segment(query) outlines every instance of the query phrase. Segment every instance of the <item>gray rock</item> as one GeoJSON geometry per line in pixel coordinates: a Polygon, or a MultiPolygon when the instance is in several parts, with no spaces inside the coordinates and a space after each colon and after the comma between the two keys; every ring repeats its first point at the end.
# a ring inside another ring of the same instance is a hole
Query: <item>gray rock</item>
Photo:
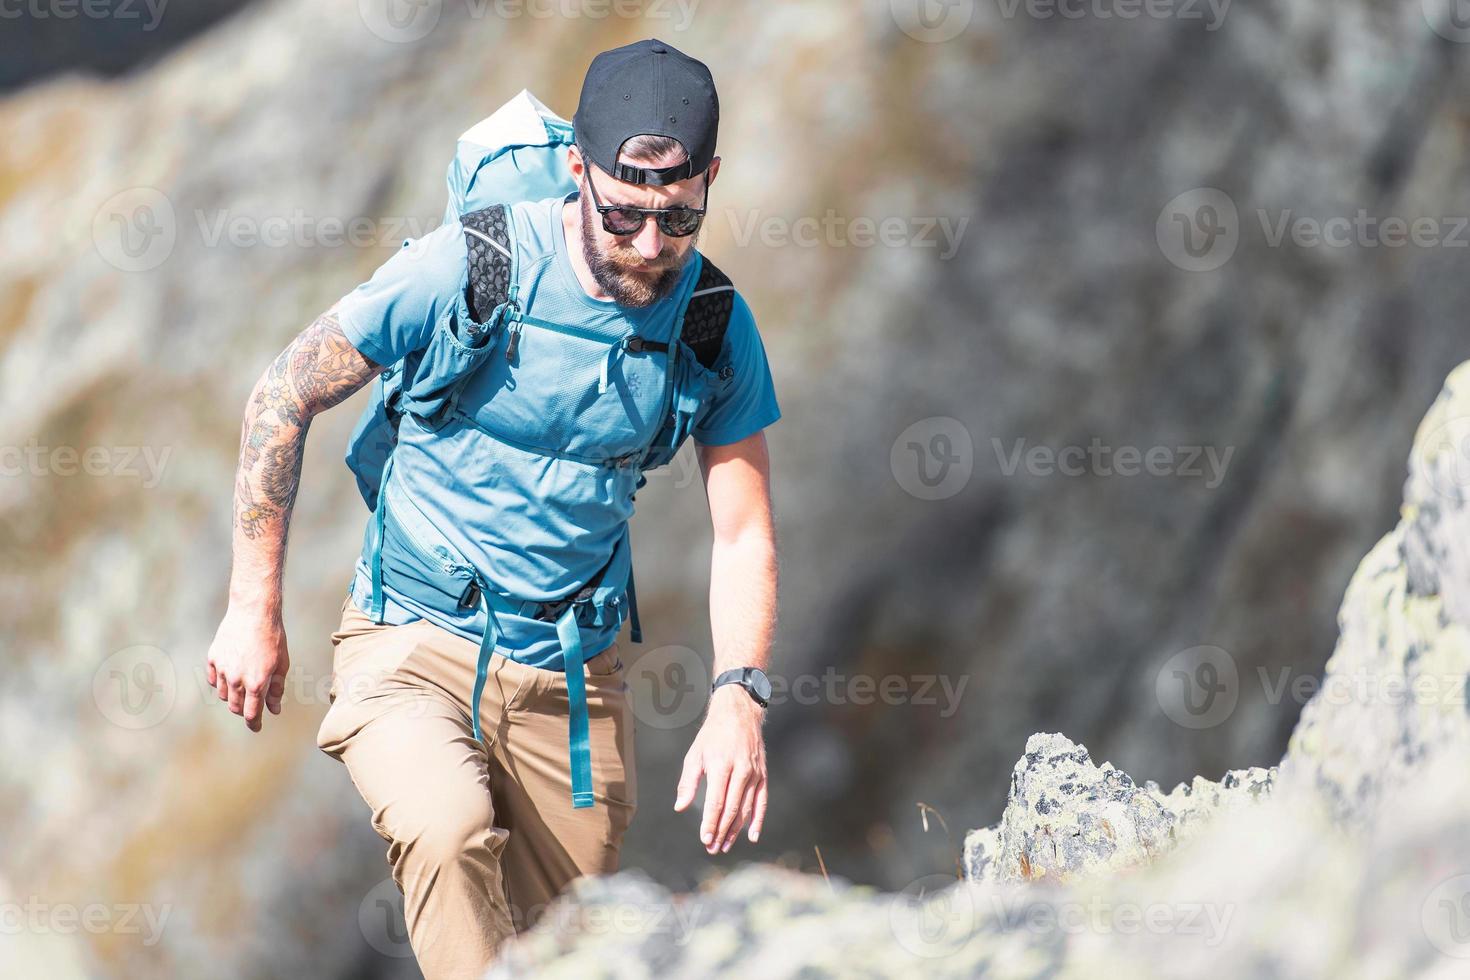
{"type": "Polygon", "coordinates": [[[1110,764],[1094,765],[1086,749],[1057,734],[1037,734],[1028,739],[1025,754],[1015,767],[1004,817],[997,827],[972,832],[965,841],[965,875],[971,881],[1015,881],[1048,877],[1065,880],[1080,874],[1119,870],[1150,861],[1201,829],[1217,812],[1267,797],[1276,771],[1257,768],[1231,772],[1218,783],[1199,778],[1164,795],[1153,781],[1141,786],[1110,764]]]}

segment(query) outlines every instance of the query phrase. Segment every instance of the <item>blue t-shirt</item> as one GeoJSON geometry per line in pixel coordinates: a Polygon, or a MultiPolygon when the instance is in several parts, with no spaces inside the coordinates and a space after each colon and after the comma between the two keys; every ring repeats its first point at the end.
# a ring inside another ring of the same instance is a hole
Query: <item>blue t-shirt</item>
{"type": "MultiPolygon", "coordinates": [[[[405,423],[394,456],[392,480],[469,562],[518,598],[548,602],[584,585],[606,564],[634,509],[622,473],[594,464],[536,453],[498,440],[471,425],[450,425],[436,432],[405,423]]],[[[462,225],[456,220],[401,249],[337,306],[344,334],[364,356],[386,366],[427,345],[440,318],[459,301],[467,286],[467,253],[462,225]]],[[[589,298],[572,270],[561,220],[562,198],[512,205],[523,304],[530,315],[611,339],[633,332],[649,340],[672,341],[680,297],[692,287],[693,261],[671,296],[649,307],[631,308],[589,298]]],[[[562,357],[552,375],[535,373],[546,361],[531,359],[540,338],[523,335],[519,362],[531,366],[517,376],[505,358],[492,355],[463,388],[458,409],[491,422],[494,410],[514,420],[517,405],[535,412],[547,445],[576,446],[579,440],[596,442],[609,420],[590,416],[572,395],[595,368],[562,357]],[[559,375],[568,375],[566,393],[557,388],[559,375]]],[[[708,445],[732,444],[758,432],[781,417],[765,353],[751,312],[737,291],[722,353],[734,374],[717,388],[691,429],[696,442],[708,445]]],[[[624,439],[650,439],[660,418],[640,409],[668,362],[630,359],[610,376],[629,409],[620,413],[624,439]]],[[[501,615],[499,653],[540,667],[556,662],[560,649],[553,623],[501,615]]],[[[484,629],[484,615],[473,608],[453,615],[423,607],[385,585],[385,619],[399,625],[423,617],[476,642],[484,629]]],[[[366,560],[359,560],[352,588],[354,600],[365,608],[372,589],[366,560]]],[[[595,638],[583,633],[588,657],[613,643],[615,628],[595,638]]]]}

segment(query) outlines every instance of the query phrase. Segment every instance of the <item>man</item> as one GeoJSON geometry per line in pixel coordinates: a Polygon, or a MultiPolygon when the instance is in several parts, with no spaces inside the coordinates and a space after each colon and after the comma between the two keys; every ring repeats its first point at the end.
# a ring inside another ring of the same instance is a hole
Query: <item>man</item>
{"type": "MultiPolygon", "coordinates": [[[[334,643],[333,701],[318,735],[319,747],[345,764],[386,842],[415,953],[428,978],[477,976],[506,936],[529,926],[574,876],[612,871],[637,801],[631,722],[616,638],[631,597],[603,582],[606,605],[557,620],[533,611],[591,591],[625,542],[634,489],[625,468],[606,463],[613,442],[648,438],[678,344],[670,343],[694,287],[697,232],[721,163],[714,153],[719,103],[707,67],[659,41],[644,41],[598,55],[584,82],[567,162],[577,193],[509,207],[525,321],[491,333],[493,347],[457,396],[454,420],[436,429],[405,415],[334,643]],[[430,553],[422,574],[436,573],[434,554],[475,583],[459,606],[423,600],[404,557],[430,553]],[[592,792],[576,786],[576,710],[584,701],[592,792]],[[490,608],[479,583],[528,600],[490,608]],[[648,350],[612,343],[634,334],[652,341],[648,350]],[[382,556],[401,537],[403,554],[382,556]]],[[[208,656],[208,680],[253,732],[260,730],[264,708],[279,714],[289,660],[280,607],[286,539],[309,423],[407,355],[444,345],[470,355],[482,325],[463,322],[467,250],[464,224],[452,221],[399,253],[296,338],[261,377],[247,405],[235,494],[234,558],[229,605],[208,656]]],[[[709,854],[728,851],[743,828],[757,841],[766,808],[766,769],[761,728],[769,688],[763,676],[776,610],[776,562],[764,428],[780,417],[764,353],[750,310],[735,293],[716,383],[692,422],[714,532],[710,603],[717,681],[676,790],[675,810],[686,809],[707,780],[700,838],[709,854]]]]}

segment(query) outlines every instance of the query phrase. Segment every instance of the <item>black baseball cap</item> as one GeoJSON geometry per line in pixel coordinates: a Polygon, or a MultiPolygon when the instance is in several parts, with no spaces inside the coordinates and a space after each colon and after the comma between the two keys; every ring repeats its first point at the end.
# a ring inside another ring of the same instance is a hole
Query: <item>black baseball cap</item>
{"type": "Polygon", "coordinates": [[[598,54],[589,66],[573,122],[575,140],[585,157],[619,180],[640,184],[666,185],[703,173],[714,159],[719,115],[718,98],[708,66],[658,39],[646,39],[598,54]],[[618,163],[617,156],[626,140],[645,133],[678,139],[689,158],[677,166],[659,169],[635,167],[618,163]]]}

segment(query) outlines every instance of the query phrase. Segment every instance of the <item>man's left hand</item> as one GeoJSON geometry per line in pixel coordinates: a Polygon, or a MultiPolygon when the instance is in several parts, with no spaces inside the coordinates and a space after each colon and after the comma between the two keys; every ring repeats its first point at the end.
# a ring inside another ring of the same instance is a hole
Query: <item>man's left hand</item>
{"type": "Polygon", "coordinates": [[[708,778],[700,837],[709,855],[729,851],[742,828],[749,825],[748,840],[758,842],[767,804],[767,775],[761,727],[765,710],[739,685],[725,685],[712,692],[707,716],[685,758],[674,809],[682,812],[692,803],[702,775],[708,778]]]}

